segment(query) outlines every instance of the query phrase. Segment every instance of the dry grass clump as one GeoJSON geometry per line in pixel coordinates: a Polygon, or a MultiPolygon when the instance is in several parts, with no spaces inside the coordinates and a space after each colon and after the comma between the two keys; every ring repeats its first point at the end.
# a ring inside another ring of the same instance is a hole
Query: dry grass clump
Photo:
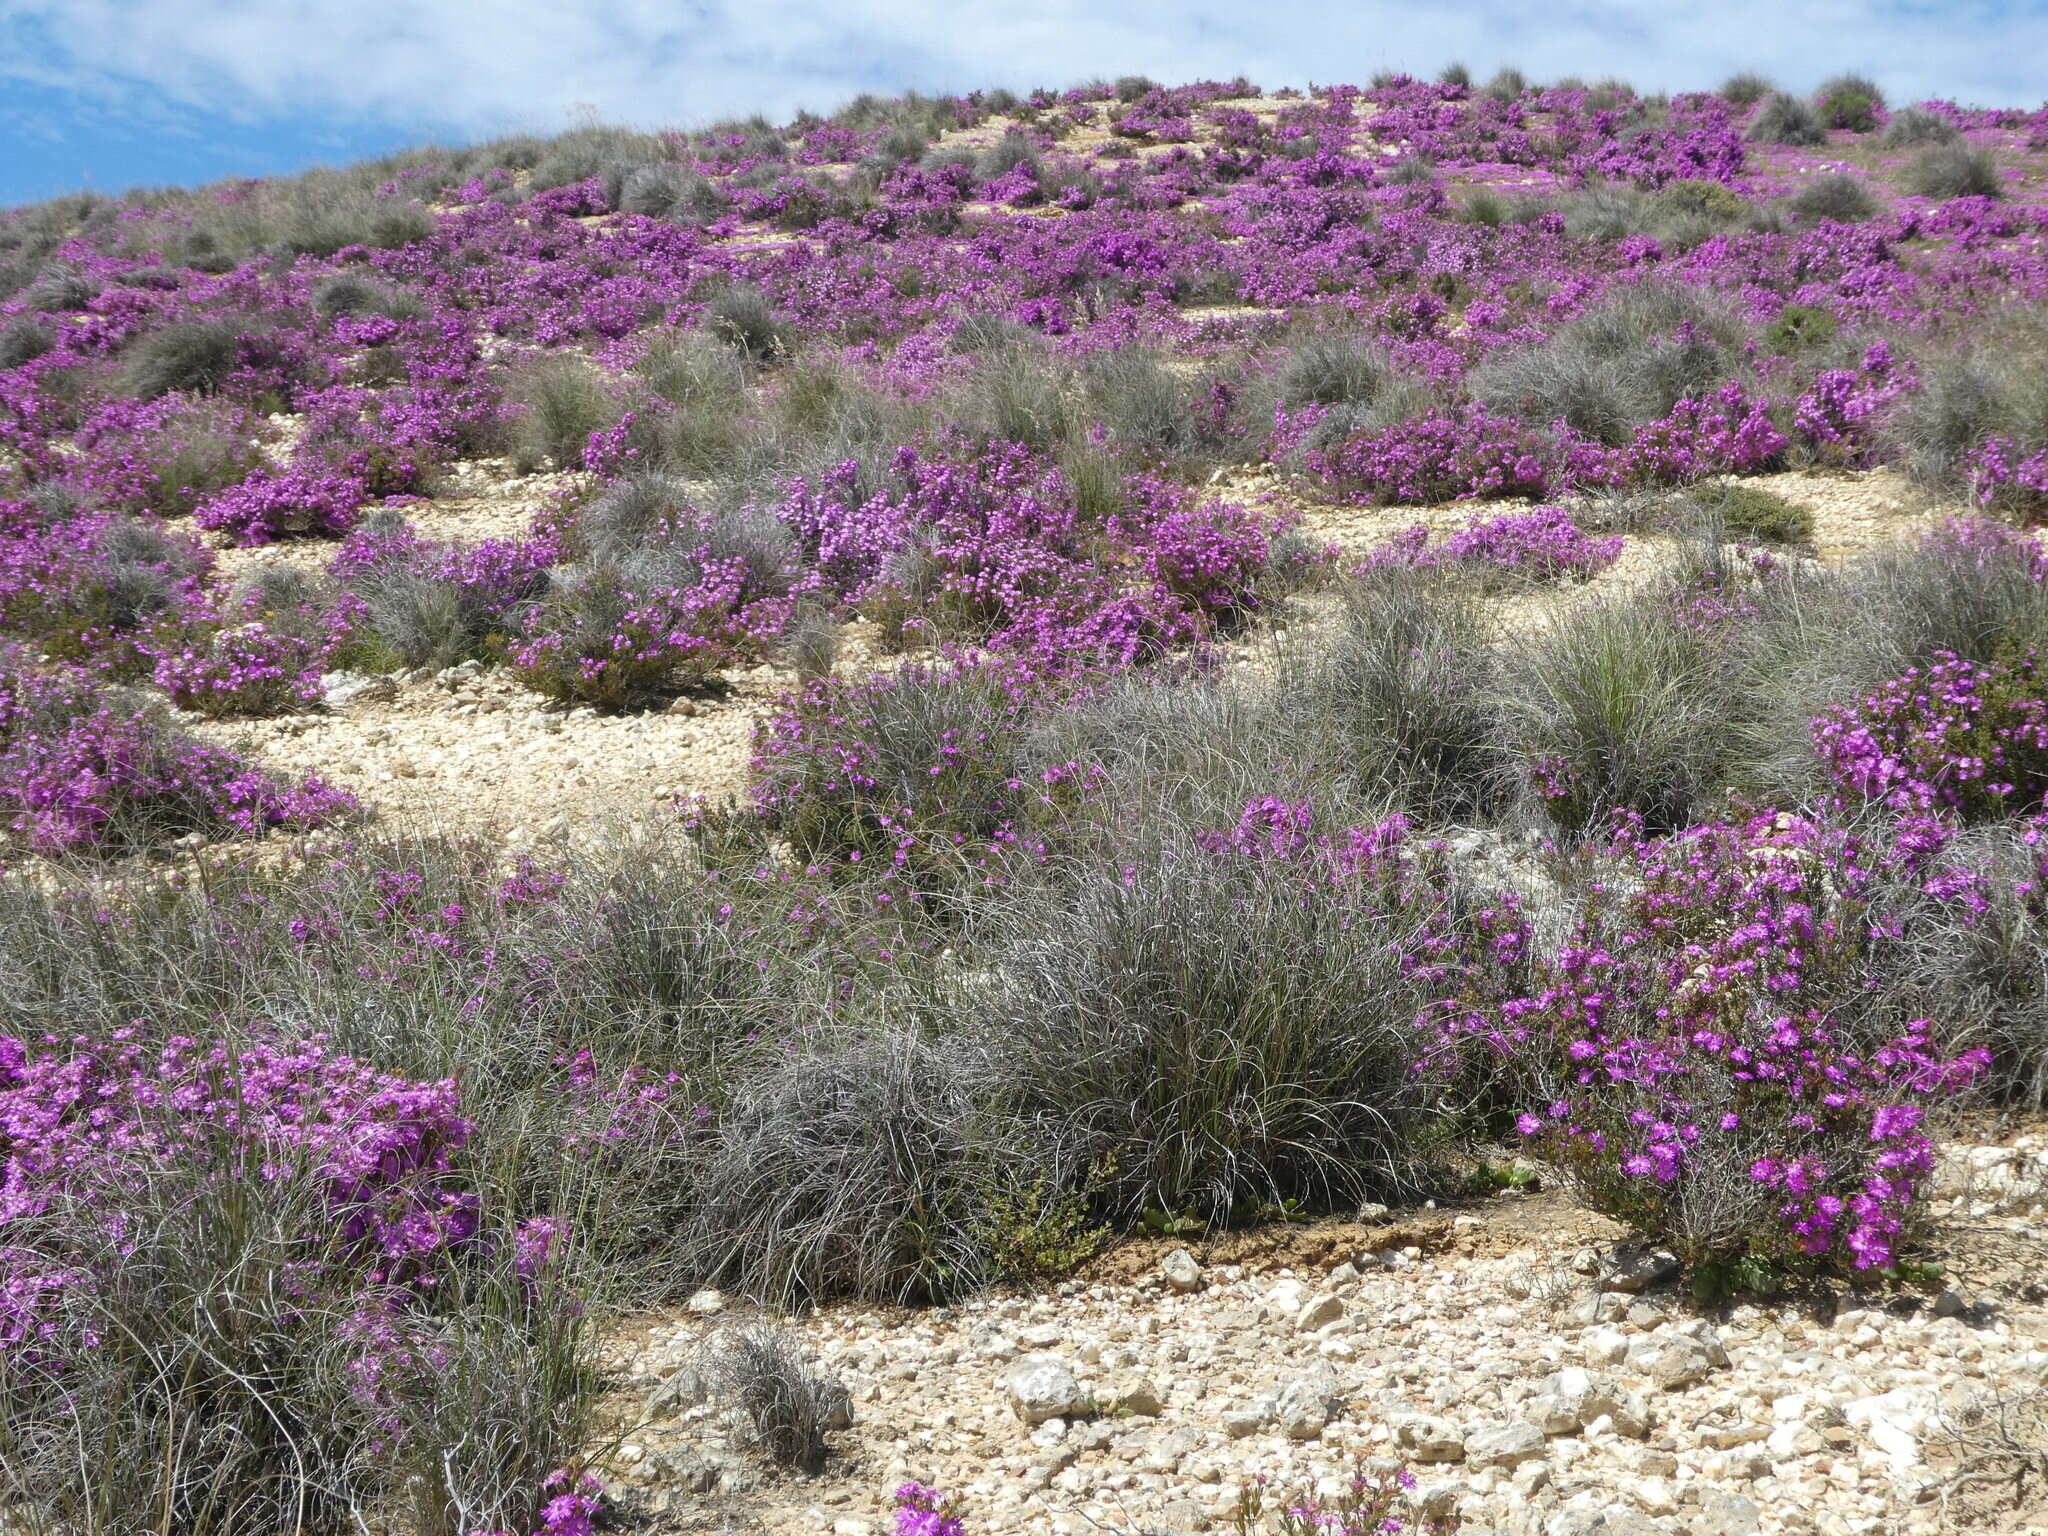
{"type": "MultiPolygon", "coordinates": [[[[1970,332],[1932,349],[1921,365],[1920,388],[1903,398],[1887,422],[1887,431],[1900,461],[1915,480],[1928,487],[1954,493],[1969,491],[1969,475],[1979,452],[1994,438],[2006,443],[2008,456],[2016,462],[2048,449],[2048,315],[2031,306],[2017,306],[1992,315],[1970,332]]],[[[2011,486],[1986,487],[1995,503],[2018,502],[2025,493],[2011,486]]]]}
{"type": "Polygon", "coordinates": [[[512,455],[521,473],[531,473],[548,465],[562,469],[581,467],[591,434],[618,422],[625,406],[609,376],[586,358],[573,352],[547,352],[520,359],[507,371],[505,396],[519,411],[508,424],[512,455]]]}
{"type": "Polygon", "coordinates": [[[1747,332],[1738,314],[1724,299],[1694,287],[1646,281],[1620,289],[1560,326],[1545,341],[1481,365],[1470,377],[1473,396],[1497,410],[1515,412],[1537,426],[1560,421],[1609,445],[1625,444],[1637,427],[1665,417],[1680,399],[1701,397],[1740,371],[1747,332]]]}
{"type": "Polygon", "coordinates": [[[1999,198],[2004,195],[2004,185],[1996,156],[1986,148],[1955,142],[1938,142],[1923,150],[1905,170],[1904,185],[1914,195],[1945,200],[1968,196],[1999,198]]]}
{"type": "Polygon", "coordinates": [[[1906,108],[1891,115],[1880,136],[1880,144],[1887,149],[1916,148],[1958,142],[1961,137],[1960,130],[1944,119],[1922,108],[1906,108]]]}
{"type": "Polygon", "coordinates": [[[806,1358],[799,1338],[790,1331],[763,1319],[752,1319],[722,1327],[708,1344],[709,1374],[720,1397],[745,1417],[756,1445],[775,1463],[807,1472],[820,1471],[828,1451],[827,1433],[851,1424],[851,1404],[845,1387],[817,1370],[806,1358]]]}
{"type": "Polygon", "coordinates": [[[126,393],[148,401],[176,391],[200,395],[214,393],[240,365],[241,337],[236,325],[225,319],[213,318],[175,323],[143,334],[129,347],[123,359],[120,378],[126,393]]]}
{"type": "Polygon", "coordinates": [[[1802,218],[1841,223],[1861,223],[1875,217],[1882,205],[1867,183],[1855,175],[1832,173],[1817,178],[1801,187],[1789,200],[1792,210],[1802,218]]]}
{"type": "Polygon", "coordinates": [[[1780,92],[1766,98],[1749,125],[1745,135],[1754,142],[1802,147],[1810,147],[1825,142],[1826,125],[1815,109],[1796,97],[1780,92]]]}

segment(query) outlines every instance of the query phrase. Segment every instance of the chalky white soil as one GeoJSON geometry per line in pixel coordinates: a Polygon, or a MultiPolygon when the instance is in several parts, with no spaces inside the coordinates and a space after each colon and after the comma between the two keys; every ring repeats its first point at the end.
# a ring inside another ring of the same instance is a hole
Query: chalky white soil
{"type": "Polygon", "coordinates": [[[1969,1477],[2011,1467],[1995,1458],[1997,1417],[2040,1448],[2048,1373],[2048,1292],[2039,1239],[2048,1196],[2048,1135],[1997,1145],[1951,1148],[1942,1172],[1942,1244],[1956,1254],[1944,1291],[1847,1293],[1717,1309],[1697,1307],[1657,1280],[1658,1264],[1612,1246],[1620,1231],[1549,1195],[1499,1197],[1470,1208],[1248,1233],[1175,1254],[1163,1242],[1119,1248],[1079,1279],[921,1312],[835,1306],[791,1324],[820,1366],[849,1390],[853,1417],[818,1476],[773,1471],[748,1449],[735,1417],[704,1390],[698,1368],[743,1307],[713,1292],[633,1326],[613,1341],[623,1438],[613,1470],[624,1506],[654,1528],[880,1536],[895,1486],[916,1478],[958,1495],[971,1532],[1128,1533],[1228,1529],[1241,1487],[1261,1474],[1281,1488],[1340,1477],[1378,1457],[1412,1464],[1429,1509],[1459,1516],[1467,1536],[1770,1536],[1899,1536],[1946,1531],[2048,1532],[2048,1508],[1969,1477]]]}
{"type": "MultiPolygon", "coordinates": [[[[717,1297],[632,1323],[609,1341],[619,1448],[604,1469],[631,1529],[879,1536],[889,1528],[889,1490],[914,1477],[959,1495],[972,1534],[1224,1530],[1246,1481],[1264,1475],[1281,1487],[1344,1476],[1363,1459],[1394,1457],[1416,1465],[1429,1506],[1477,1536],[1907,1536],[1944,1531],[2048,1534],[2041,1475],[2015,1490],[1999,1435],[2048,1456],[2048,1137],[2014,1140],[1985,1131],[1950,1150],[1934,1248],[1955,1261],[1941,1295],[1879,1291],[1698,1311],[1619,1254],[1617,1230],[1547,1194],[1448,1211],[1231,1236],[1165,1267],[1168,1245],[1121,1246],[1078,1280],[919,1312],[833,1306],[792,1324],[819,1364],[849,1389],[853,1417],[818,1476],[775,1471],[749,1449],[726,1407],[702,1394],[693,1366],[744,1307],[717,1297]]],[[[669,814],[674,801],[744,794],[752,729],[796,674],[763,664],[663,714],[617,718],[548,706],[504,676],[468,668],[359,683],[304,717],[198,728],[291,773],[315,772],[351,787],[387,823],[482,832],[514,848],[602,839],[623,821],[669,814]]],[[[1814,511],[1818,558],[1836,561],[1915,534],[1946,513],[1887,472],[1775,475],[1760,482],[1814,511]]],[[[1307,535],[1352,557],[1419,521],[1441,531],[1508,506],[1360,509],[1294,501],[1276,474],[1224,477],[1215,493],[1300,511],[1307,535]]],[[[430,534],[471,538],[514,535],[566,480],[476,465],[414,514],[430,534]]],[[[1621,561],[1590,584],[1502,598],[1510,625],[1654,573],[1673,544],[1633,538],[1621,561]]],[[[843,642],[842,667],[855,672],[891,664],[856,625],[843,642]]],[[[1307,644],[1330,601],[1309,593],[1284,618],[1307,644]]],[[[1231,645],[1237,665],[1269,665],[1270,638],[1259,632],[1231,645]]],[[[332,546],[291,544],[262,556],[317,564],[332,546]]]]}
{"type": "MultiPolygon", "coordinates": [[[[317,774],[351,788],[375,813],[406,824],[478,832],[524,848],[557,839],[588,843],[633,818],[663,814],[677,800],[719,801],[746,793],[753,727],[797,680],[795,671],[770,663],[731,675],[726,688],[678,702],[675,713],[619,717],[551,706],[502,675],[471,670],[391,678],[309,714],[269,721],[193,725],[200,734],[250,752],[279,771],[317,774]]],[[[1836,561],[1914,535],[1960,507],[1930,503],[1890,470],[1863,472],[1795,472],[1752,480],[1812,509],[1818,558],[1836,561]]],[[[1305,535],[1353,560],[1399,530],[1421,522],[1440,533],[1523,504],[1471,502],[1424,508],[1357,508],[1303,501],[1272,470],[1220,477],[1212,493],[1299,513],[1305,535]]],[[[436,538],[512,537],[525,532],[533,515],[577,477],[561,475],[516,477],[496,461],[458,467],[443,495],[408,510],[425,533],[436,538]]],[[[1673,545],[1655,536],[1632,538],[1618,563],[1591,583],[1502,599],[1507,623],[1652,574],[1673,545]]],[[[332,556],[332,541],[308,541],[256,551],[220,550],[231,572],[269,558],[316,568],[332,556]]],[[[855,624],[842,635],[841,669],[861,672],[894,663],[877,652],[869,626],[855,624]]],[[[1328,607],[1311,597],[1292,606],[1290,621],[1311,624],[1328,607]]],[[[1236,648],[1249,660],[1260,648],[1256,642],[1236,648]]]]}
{"type": "MultiPolygon", "coordinates": [[[[1657,1257],[1624,1249],[1621,1230],[1551,1192],[1173,1242],[1123,1242],[1072,1279],[921,1310],[835,1305],[786,1321],[820,1370],[844,1386],[851,1413],[814,1476],[769,1466],[702,1370],[746,1304],[714,1293],[623,1323],[606,1342],[614,1448],[599,1463],[622,1529],[663,1536],[732,1531],[774,1536],[884,1536],[894,1487],[918,1479],[955,1495],[971,1536],[1226,1531],[1247,1483],[1334,1485],[1362,1464],[1395,1460],[1415,1467],[1426,1508],[1474,1536],[1895,1536],[2048,1534],[2048,1134],[1982,1126],[1946,1146],[1928,1246],[1950,1262],[1940,1288],[1846,1291],[1710,1308],[1668,1285],[1657,1257]]],[[[477,832],[512,848],[594,841],[683,801],[744,795],[753,728],[797,676],[769,663],[654,715],[615,717],[549,706],[505,676],[473,668],[345,682],[318,711],[277,721],[194,725],[284,773],[314,773],[353,789],[386,824],[477,832]]],[[[1752,481],[1813,511],[1816,558],[1837,561],[1910,537],[1959,507],[1932,504],[1891,471],[1787,473],[1752,481]]],[[[1221,475],[1214,494],[1299,512],[1304,534],[1352,559],[1417,522],[1441,534],[1519,503],[1364,509],[1309,501],[1277,471],[1221,475]]],[[[431,538],[517,537],[576,474],[520,475],[493,460],[456,466],[437,495],[407,513],[431,538]]],[[[1501,622],[1513,625],[1655,573],[1674,544],[1647,536],[1592,583],[1502,598],[1501,622]]],[[[1271,328],[1284,312],[1228,303],[1189,310],[1190,339],[1214,342],[1271,328]]],[[[332,541],[218,552],[231,573],[275,559],[317,570],[332,541]]],[[[843,637],[842,668],[855,673],[890,664],[858,624],[843,637]]],[[[1311,592],[1283,616],[1306,644],[1334,603],[1311,592]]],[[[1270,636],[1261,631],[1230,645],[1238,666],[1270,665],[1270,636]]],[[[769,251],[802,236],[749,230],[737,246],[769,251]]],[[[1253,97],[1229,104],[1271,117],[1290,103],[1253,97]]],[[[1090,128],[1065,147],[1099,149],[1111,136],[1090,128]]],[[[1000,119],[941,144],[995,139],[1000,119]]]]}

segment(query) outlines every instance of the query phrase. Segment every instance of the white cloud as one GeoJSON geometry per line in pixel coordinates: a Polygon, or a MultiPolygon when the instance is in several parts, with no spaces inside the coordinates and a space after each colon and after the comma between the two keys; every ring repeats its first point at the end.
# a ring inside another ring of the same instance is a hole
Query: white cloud
{"type": "Polygon", "coordinates": [[[1940,93],[1978,104],[2034,105],[2040,86],[2034,64],[2048,53],[2048,20],[2040,9],[1831,0],[1802,6],[1756,0],[1711,7],[1642,0],[1536,6],[1449,0],[1427,6],[1360,0],[1340,5],[1296,0],[1227,5],[1197,0],[1035,0],[840,0],[832,4],[771,0],[624,0],[575,6],[559,0],[0,0],[0,75],[90,94],[113,109],[141,88],[198,113],[250,119],[305,113],[476,132],[560,126],[582,105],[613,121],[684,124],[757,109],[779,117],[803,105],[826,109],[859,89],[958,91],[981,85],[1065,85],[1091,75],[1142,71],[1170,81],[1243,72],[1267,84],[1362,79],[1380,66],[1432,71],[1455,56],[1481,71],[1512,61],[1536,76],[1617,74],[1647,88],[1708,86],[1735,67],[1759,67],[1797,86],[1844,68],[1872,73],[1900,99],[1940,93]]]}

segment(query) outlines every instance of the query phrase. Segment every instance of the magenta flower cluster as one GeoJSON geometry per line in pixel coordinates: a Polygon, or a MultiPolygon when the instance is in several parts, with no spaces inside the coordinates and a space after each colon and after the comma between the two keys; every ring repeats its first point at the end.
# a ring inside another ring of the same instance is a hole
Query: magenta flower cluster
{"type": "MultiPolygon", "coordinates": [[[[1923,1121],[1927,1106],[1964,1088],[1990,1065],[1987,1051],[1944,1052],[1926,1019],[1891,1025],[1858,1016],[1867,999],[1835,990],[1842,959],[1868,942],[1862,909],[1879,874],[1924,871],[1946,840],[1910,824],[1885,848],[1783,813],[1651,839],[1624,822],[1607,845],[1586,852],[1594,903],[1569,934],[1542,945],[1514,898],[1466,912],[1449,896],[1443,845],[1418,844],[1404,818],[1318,834],[1311,804],[1268,798],[1248,803],[1236,828],[1199,839],[1220,856],[1287,862],[1318,879],[1367,890],[1407,920],[1404,968],[1436,992],[1415,1018],[1428,1071],[1455,1082],[1490,1059],[1537,1067],[1542,1097],[1517,1112],[1518,1131],[1571,1171],[1595,1204],[1698,1261],[1745,1255],[1866,1269],[1891,1264],[1934,1161],[1923,1121]]],[[[1970,910],[1969,881],[1928,887],[1970,910]]]]}
{"type": "Polygon", "coordinates": [[[366,495],[365,483],[352,476],[324,471],[294,470],[280,473],[261,471],[196,506],[193,520],[203,529],[223,531],[237,544],[262,546],[289,535],[339,535],[353,526],[366,495]]]}
{"type": "Polygon", "coordinates": [[[37,852],[128,851],[192,831],[213,835],[257,835],[275,828],[307,830],[350,815],[358,808],[353,797],[312,777],[292,786],[225,749],[191,740],[158,716],[73,669],[30,666],[16,653],[0,651],[0,830],[37,852]]]}
{"type": "MultiPolygon", "coordinates": [[[[245,1183],[298,1186],[316,1198],[310,1225],[265,1257],[278,1271],[256,1281],[284,1287],[309,1315],[325,1309],[345,1316],[338,1329],[351,1396],[391,1446],[406,1435],[403,1401],[447,1364],[431,1318],[457,1264],[492,1256],[483,1209],[461,1160],[471,1133],[453,1080],[419,1081],[381,1073],[314,1040],[231,1049],[177,1036],[151,1043],[133,1026],[94,1037],[0,1038],[0,1303],[0,1357],[9,1371],[62,1386],[86,1352],[109,1344],[81,1299],[114,1281],[106,1266],[150,1262],[151,1231],[133,1218],[136,1201],[168,1179],[193,1182],[226,1199],[245,1183]]],[[[542,1218],[510,1231],[510,1269],[538,1300],[568,1236],[560,1223],[542,1218]]],[[[552,1480],[537,1536],[589,1536],[600,1489],[562,1473],[552,1480]]]]}
{"type": "Polygon", "coordinates": [[[1160,596],[1185,603],[1206,620],[1227,620],[1257,606],[1257,588],[1269,565],[1273,524],[1236,504],[1219,502],[1199,504],[1192,493],[1167,481],[1146,479],[1132,499],[1133,511],[1120,516],[1115,525],[1139,553],[1140,569],[1160,596]]]}
{"type": "Polygon", "coordinates": [[[1426,504],[1476,497],[1544,494],[1552,479],[1550,446],[1519,420],[1498,416],[1477,405],[1456,413],[1434,413],[1377,431],[1357,434],[1328,449],[1313,449],[1307,456],[1308,466],[1333,492],[1362,502],[1426,504]]]}
{"type": "Polygon", "coordinates": [[[1922,1123],[1925,1106],[1964,1087],[1990,1064],[1986,1051],[1944,1052],[1926,1019],[1894,1025],[1860,1016],[1867,999],[1834,990],[1841,960],[1867,942],[1860,902],[1881,870],[1918,867],[1926,852],[1908,827],[1888,849],[1780,812],[1651,840],[1624,824],[1601,860],[1612,868],[1595,907],[1542,963],[1534,991],[1502,1002],[1487,1028],[1505,1049],[1539,1048],[1554,1062],[1552,1098],[1521,1113],[1519,1130],[1570,1168],[1608,1209],[1699,1259],[1747,1252],[1772,1259],[1834,1260],[1859,1270],[1889,1265],[1934,1160],[1922,1123]]]}
{"type": "Polygon", "coordinates": [[[896,455],[888,486],[864,499],[856,492],[853,464],[794,485],[777,515],[795,535],[825,590],[881,625],[893,644],[962,645],[1036,658],[1042,665],[1129,662],[1192,639],[1254,607],[1278,521],[1230,503],[1204,502],[1186,488],[1155,474],[1128,477],[1119,508],[1100,526],[1084,519],[1068,478],[1022,444],[903,449],[896,455]]]}
{"type": "Polygon", "coordinates": [[[29,506],[0,502],[0,636],[34,643],[53,657],[95,667],[114,677],[132,677],[148,671],[158,636],[178,633],[187,614],[203,612],[214,567],[213,555],[183,531],[160,533],[117,513],[87,512],[58,523],[44,523],[29,506]]]}
{"type": "Polygon", "coordinates": [[[1475,520],[1432,546],[1427,528],[1419,525],[1394,536],[1360,563],[1363,570],[1386,566],[1456,570],[1486,577],[1517,577],[1537,581],[1590,578],[1615,563],[1626,543],[1620,535],[1592,536],[1580,529],[1566,510],[1556,507],[1538,507],[1528,511],[1475,520]]]}
{"type": "Polygon", "coordinates": [[[547,697],[613,708],[628,707],[695,686],[746,653],[761,614],[744,603],[750,580],[742,560],[713,558],[704,550],[698,581],[691,586],[635,588],[613,567],[587,572],[573,593],[541,607],[530,621],[530,637],[511,651],[513,671],[530,687],[547,697]]]}
{"type": "Polygon", "coordinates": [[[1972,454],[1969,473],[1975,499],[1986,505],[2011,505],[2022,511],[2038,513],[2048,502],[2048,448],[2030,454],[2002,434],[1988,437],[1972,454]]]}
{"type": "Polygon", "coordinates": [[[302,711],[320,701],[319,670],[327,647],[323,642],[293,630],[259,620],[188,638],[184,644],[159,650],[150,679],[178,706],[213,719],[235,716],[260,717],[302,711]]]}
{"type": "Polygon", "coordinates": [[[900,1485],[894,1492],[895,1511],[892,1536],[965,1536],[966,1527],[954,1501],[932,1487],[913,1482],[900,1485]]]}
{"type": "Polygon", "coordinates": [[[1777,467],[1790,441],[1773,420],[1765,400],[1732,381],[1700,399],[1681,399],[1666,418],[1637,429],[1628,445],[1612,449],[1560,430],[1561,480],[1567,483],[1610,486],[1682,484],[1719,474],[1756,472],[1777,467]]]}
{"type": "MultiPolygon", "coordinates": [[[[603,1484],[589,1473],[574,1473],[562,1468],[545,1479],[543,1489],[549,1496],[540,1511],[540,1523],[529,1536],[596,1536],[595,1520],[603,1506],[603,1484]]],[[[463,1536],[522,1536],[517,1531],[490,1531],[466,1532],[463,1536]]]]}
{"type": "Polygon", "coordinates": [[[378,1073],[315,1042],[234,1052],[178,1037],[150,1046],[128,1028],[100,1039],[0,1039],[0,1145],[6,1153],[0,1188],[0,1244],[33,1244],[34,1265],[12,1264],[0,1304],[0,1348],[19,1365],[62,1375],[71,1351],[101,1344],[72,1301],[111,1278],[95,1270],[107,1249],[92,1235],[66,1227],[80,1211],[95,1212],[116,1255],[132,1252],[147,1241],[146,1232],[127,1233],[128,1209],[143,1186],[173,1169],[213,1180],[308,1180],[323,1195],[327,1216],[321,1230],[304,1234],[305,1257],[290,1280],[309,1303],[338,1301],[356,1310],[352,1332],[365,1351],[349,1365],[365,1403],[376,1403],[392,1367],[385,1350],[400,1337],[400,1293],[430,1287],[449,1255],[478,1234],[478,1202],[454,1176],[454,1159],[469,1135],[452,1083],[417,1083],[378,1073]],[[90,1245],[72,1253],[58,1250],[67,1233],[90,1245]]]}
{"type": "Polygon", "coordinates": [[[1926,669],[1912,669],[1854,705],[1839,708],[1813,722],[1815,746],[1832,778],[1858,794],[1907,812],[1950,811],[1971,819],[2042,810],[2048,795],[2048,703],[2038,657],[2031,651],[2012,661],[1982,665],[1942,651],[1926,669]]]}
{"type": "Polygon", "coordinates": [[[238,1052],[180,1037],[152,1046],[130,1028],[105,1039],[0,1039],[0,1122],[6,1129],[8,1153],[0,1180],[0,1224],[40,1216],[57,1200],[92,1199],[118,1203],[123,1188],[166,1162],[215,1157],[223,1140],[251,1150],[265,1178],[309,1177],[325,1191],[335,1229],[360,1260],[371,1285],[406,1281],[477,1232],[477,1202],[447,1178],[471,1128],[460,1116],[454,1082],[420,1083],[383,1074],[314,1040],[290,1047],[254,1047],[238,1052]]]}

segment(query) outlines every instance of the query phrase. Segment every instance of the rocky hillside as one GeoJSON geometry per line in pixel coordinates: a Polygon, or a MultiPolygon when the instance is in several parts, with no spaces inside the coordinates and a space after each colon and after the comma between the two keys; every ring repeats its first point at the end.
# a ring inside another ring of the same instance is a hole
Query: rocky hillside
{"type": "Polygon", "coordinates": [[[1149,82],[854,102],[830,117],[498,140],[273,181],[64,200],[0,213],[0,1522],[33,1536],[589,1536],[592,1531],[1445,1533],[1877,1533],[2043,1529],[2048,972],[2048,111],[1894,101],[1853,75],[1796,95],[1749,76],[1681,95],[1456,71],[1309,89],[1149,82]]]}
{"type": "Polygon", "coordinates": [[[1461,1212],[1372,1219],[1224,1239],[1201,1261],[1160,1241],[1135,1245],[1057,1289],[1000,1294],[921,1314],[838,1309],[798,1324],[803,1346],[848,1390],[850,1411],[824,1478],[765,1479],[751,1455],[751,1430],[711,1385],[738,1304],[712,1290],[627,1332],[616,1345],[620,1368],[648,1389],[619,1453],[624,1506],[669,1529],[711,1529],[738,1515],[772,1531],[880,1532],[895,1488],[912,1480],[955,1492],[973,1530],[1061,1532],[1231,1529],[1249,1484],[1330,1492],[1364,1466],[1411,1465],[1418,1508],[1470,1532],[1541,1536],[2040,1531],[2048,1522],[2035,1472],[2048,1376],[2048,1297],[2034,1263],[2048,1199],[2048,1143],[2037,1137],[1957,1152],[1941,1177],[1956,1235],[1950,1284],[1921,1299],[1817,1293],[1794,1305],[1699,1308],[1672,1285],[1676,1263],[1548,1196],[1503,1197],[1461,1212]]]}

